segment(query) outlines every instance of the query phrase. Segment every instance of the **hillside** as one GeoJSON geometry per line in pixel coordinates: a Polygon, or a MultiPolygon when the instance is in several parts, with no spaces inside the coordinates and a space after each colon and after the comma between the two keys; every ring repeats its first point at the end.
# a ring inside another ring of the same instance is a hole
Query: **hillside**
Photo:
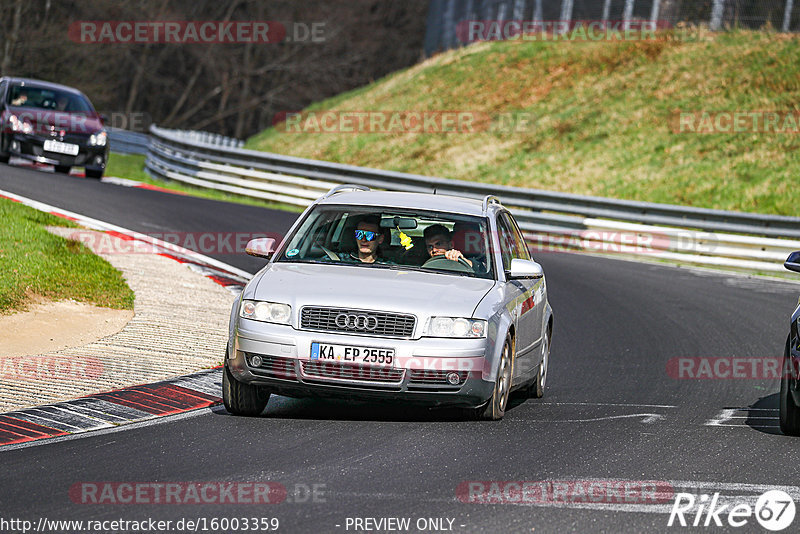
{"type": "Polygon", "coordinates": [[[662,34],[658,40],[634,42],[485,42],[442,54],[362,88],[313,105],[309,110],[416,112],[442,110],[471,112],[479,123],[484,112],[494,117],[504,113],[533,118],[527,127],[465,133],[315,133],[304,119],[301,133],[287,133],[273,127],[248,140],[248,148],[399,171],[584,194],[776,214],[799,215],[800,137],[797,133],[755,133],[746,124],[739,133],[676,133],[677,113],[707,111],[714,120],[719,112],[782,111],[782,131],[799,131],[790,122],[800,116],[800,37],[772,33],[741,31],[713,34],[700,30],[690,34],[662,34]]]}

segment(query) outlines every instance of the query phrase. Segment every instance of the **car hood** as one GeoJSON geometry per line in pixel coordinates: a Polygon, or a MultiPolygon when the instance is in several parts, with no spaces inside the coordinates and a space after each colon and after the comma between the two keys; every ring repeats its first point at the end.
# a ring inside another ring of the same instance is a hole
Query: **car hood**
{"type": "Polygon", "coordinates": [[[17,107],[9,106],[8,110],[17,116],[20,120],[29,122],[37,133],[59,132],[63,131],[68,134],[81,134],[90,135],[98,132],[103,129],[103,124],[98,115],[89,113],[72,113],[26,107],[17,107]]]}
{"type": "Polygon", "coordinates": [[[245,298],[290,304],[295,312],[306,305],[340,307],[378,311],[390,311],[414,314],[421,318],[429,316],[471,316],[480,301],[496,283],[492,280],[453,275],[374,267],[334,265],[274,263],[258,275],[245,292],[245,298]]]}

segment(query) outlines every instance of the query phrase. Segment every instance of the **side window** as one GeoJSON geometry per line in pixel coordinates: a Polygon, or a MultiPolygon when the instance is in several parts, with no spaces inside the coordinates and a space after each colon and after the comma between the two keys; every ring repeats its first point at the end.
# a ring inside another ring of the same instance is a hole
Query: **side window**
{"type": "Polygon", "coordinates": [[[513,258],[520,259],[530,260],[531,258],[527,245],[522,234],[513,218],[506,213],[501,216],[511,231],[514,239],[514,251],[513,258]]]}
{"type": "Polygon", "coordinates": [[[7,86],[7,82],[3,81],[5,82],[0,83],[0,102],[3,102],[7,86]]]}

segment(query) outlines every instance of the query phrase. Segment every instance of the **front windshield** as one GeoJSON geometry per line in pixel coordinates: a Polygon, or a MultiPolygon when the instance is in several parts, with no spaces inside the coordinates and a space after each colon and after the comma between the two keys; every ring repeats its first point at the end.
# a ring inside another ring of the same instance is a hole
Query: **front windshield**
{"type": "Polygon", "coordinates": [[[15,84],[10,87],[7,97],[7,104],[13,106],[49,110],[70,113],[92,114],[94,111],[89,102],[79,94],[27,85],[15,84]]]}
{"type": "Polygon", "coordinates": [[[278,262],[322,263],[369,267],[419,270],[471,277],[494,278],[492,265],[486,219],[482,218],[445,213],[345,206],[326,206],[315,208],[290,238],[278,258],[278,262]]]}

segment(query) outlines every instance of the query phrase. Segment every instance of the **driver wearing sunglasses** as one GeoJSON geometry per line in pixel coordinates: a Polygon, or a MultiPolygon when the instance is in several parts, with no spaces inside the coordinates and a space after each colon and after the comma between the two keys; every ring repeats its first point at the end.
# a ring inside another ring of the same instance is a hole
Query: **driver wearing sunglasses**
{"type": "Polygon", "coordinates": [[[356,252],[345,255],[342,259],[346,261],[359,261],[363,263],[391,263],[380,258],[378,248],[385,240],[380,228],[380,216],[376,215],[369,215],[363,217],[358,223],[354,232],[354,237],[356,245],[356,252]]]}

